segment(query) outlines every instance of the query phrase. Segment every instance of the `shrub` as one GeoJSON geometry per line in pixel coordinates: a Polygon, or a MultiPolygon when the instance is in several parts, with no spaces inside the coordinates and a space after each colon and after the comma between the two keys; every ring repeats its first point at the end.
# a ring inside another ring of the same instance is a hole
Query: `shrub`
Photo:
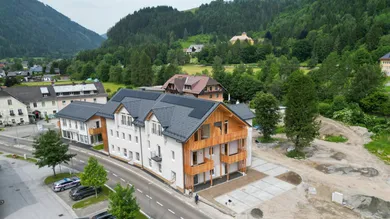
{"type": "Polygon", "coordinates": [[[111,93],[111,89],[109,88],[107,88],[106,91],[107,93],[111,93]]]}
{"type": "Polygon", "coordinates": [[[326,103],[322,102],[318,104],[318,109],[320,114],[326,117],[331,117],[332,115],[332,108],[331,104],[326,103]]]}
{"type": "Polygon", "coordinates": [[[345,97],[341,95],[338,95],[334,97],[332,104],[332,112],[334,112],[342,110],[346,108],[348,108],[348,102],[347,104],[346,99],[345,97]]]}
{"type": "Polygon", "coordinates": [[[299,159],[304,159],[306,157],[304,152],[302,152],[297,150],[293,150],[289,152],[287,152],[286,156],[290,158],[299,159]]]}

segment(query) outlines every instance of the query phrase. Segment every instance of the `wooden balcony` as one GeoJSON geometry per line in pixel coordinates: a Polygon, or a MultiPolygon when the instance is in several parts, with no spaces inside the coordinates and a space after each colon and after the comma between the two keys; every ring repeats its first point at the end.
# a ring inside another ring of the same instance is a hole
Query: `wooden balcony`
{"type": "Polygon", "coordinates": [[[246,139],[247,137],[247,131],[246,129],[241,131],[226,134],[222,134],[217,136],[212,136],[207,139],[206,139],[195,141],[190,145],[190,150],[194,151],[198,150],[212,146],[229,142],[241,139],[246,139]]]}
{"type": "Polygon", "coordinates": [[[103,132],[103,128],[101,127],[99,128],[89,128],[89,134],[92,135],[96,135],[104,133],[103,132]]]}
{"type": "Polygon", "coordinates": [[[197,174],[212,170],[214,167],[214,161],[207,158],[204,158],[204,163],[198,164],[193,166],[185,165],[185,173],[192,176],[197,174]]]}
{"type": "Polygon", "coordinates": [[[235,163],[246,159],[247,157],[247,153],[246,151],[242,151],[240,152],[235,154],[229,155],[227,155],[221,154],[220,157],[221,162],[229,164],[235,163]]]}

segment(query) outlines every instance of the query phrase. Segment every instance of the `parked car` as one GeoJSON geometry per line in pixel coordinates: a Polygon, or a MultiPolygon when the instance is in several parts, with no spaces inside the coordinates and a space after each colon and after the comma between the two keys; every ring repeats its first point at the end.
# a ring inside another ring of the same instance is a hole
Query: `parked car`
{"type": "MultiPolygon", "coordinates": [[[[95,189],[94,187],[82,186],[78,186],[80,187],[73,188],[69,193],[70,198],[73,200],[79,200],[89,196],[95,195],[95,189]]],[[[97,187],[97,191],[99,194],[102,190],[102,188],[100,186],[98,189],[97,187]]]]}
{"type": "Polygon", "coordinates": [[[53,184],[53,188],[52,186],[53,191],[57,192],[61,191],[78,186],[80,185],[80,178],[76,177],[73,177],[69,178],[65,178],[61,180],[54,183],[53,184]]]}
{"type": "Polygon", "coordinates": [[[106,211],[101,213],[100,213],[92,217],[92,219],[114,219],[117,218],[106,211]]]}

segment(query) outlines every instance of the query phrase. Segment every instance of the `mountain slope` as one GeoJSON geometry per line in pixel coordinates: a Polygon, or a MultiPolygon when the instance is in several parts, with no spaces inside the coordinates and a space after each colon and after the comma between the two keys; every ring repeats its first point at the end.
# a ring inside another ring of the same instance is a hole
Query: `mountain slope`
{"type": "Polygon", "coordinates": [[[4,57],[39,56],[62,56],[71,55],[83,49],[91,49],[99,47],[104,38],[94,32],[87,29],[72,21],[67,17],[58,12],[52,8],[36,0],[0,0],[0,58],[4,57]]]}
{"type": "Polygon", "coordinates": [[[109,40],[109,44],[114,45],[136,45],[148,41],[150,42],[163,41],[186,37],[198,34],[213,34],[227,37],[244,32],[264,30],[269,22],[280,13],[290,7],[296,7],[300,0],[241,0],[229,1],[217,0],[207,4],[201,5],[198,9],[190,11],[179,11],[171,7],[163,6],[142,9],[121,19],[108,33],[109,40]]]}

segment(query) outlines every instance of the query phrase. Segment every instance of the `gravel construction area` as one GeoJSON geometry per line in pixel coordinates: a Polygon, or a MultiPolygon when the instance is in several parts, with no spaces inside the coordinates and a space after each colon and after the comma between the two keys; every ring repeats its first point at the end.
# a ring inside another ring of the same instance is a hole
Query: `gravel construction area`
{"type": "MultiPolygon", "coordinates": [[[[291,159],[285,156],[286,150],[293,145],[287,141],[282,141],[278,146],[268,147],[260,144],[257,148],[255,141],[252,155],[264,160],[287,167],[292,171],[297,173],[302,179],[302,183],[295,188],[255,207],[260,208],[263,218],[282,218],[305,219],[309,218],[318,219],[360,218],[364,216],[370,218],[390,218],[387,214],[385,209],[390,201],[390,167],[366,150],[363,145],[370,141],[370,133],[363,127],[349,127],[330,119],[320,117],[321,123],[321,136],[328,135],[343,135],[349,140],[344,143],[334,143],[317,139],[306,150],[308,157],[302,160],[291,159]],[[353,203],[349,208],[331,201],[333,191],[343,193],[345,203],[353,203]],[[358,197],[352,202],[349,197],[358,197]],[[385,212],[376,214],[372,211],[385,212]]],[[[241,218],[254,218],[250,210],[241,215],[241,218]]],[[[287,139],[283,133],[274,137],[281,139],[287,139]]],[[[260,135],[255,131],[253,135],[255,140],[260,135]]]]}

